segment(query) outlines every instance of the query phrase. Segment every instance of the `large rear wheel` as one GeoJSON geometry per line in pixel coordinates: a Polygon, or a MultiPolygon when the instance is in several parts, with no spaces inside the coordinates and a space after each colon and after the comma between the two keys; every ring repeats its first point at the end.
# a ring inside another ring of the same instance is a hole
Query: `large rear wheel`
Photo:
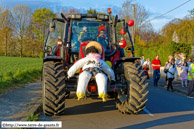
{"type": "Polygon", "coordinates": [[[145,105],[148,100],[146,97],[147,97],[148,93],[147,89],[148,85],[148,83],[145,84],[146,76],[142,77],[144,70],[141,70],[141,66],[136,63],[130,62],[125,62],[121,64],[120,64],[118,68],[116,69],[115,73],[117,77],[117,80],[121,82],[120,83],[126,84],[126,88],[118,90],[118,94],[116,100],[116,106],[120,112],[124,113],[137,114],[142,111],[145,107],[145,105]]]}
{"type": "Polygon", "coordinates": [[[43,68],[43,73],[42,77],[43,77],[42,83],[43,95],[43,110],[46,115],[51,115],[49,116],[56,115],[60,115],[64,112],[65,108],[65,98],[66,94],[65,89],[65,72],[63,66],[64,65],[60,62],[48,61],[44,63],[43,68]]]}

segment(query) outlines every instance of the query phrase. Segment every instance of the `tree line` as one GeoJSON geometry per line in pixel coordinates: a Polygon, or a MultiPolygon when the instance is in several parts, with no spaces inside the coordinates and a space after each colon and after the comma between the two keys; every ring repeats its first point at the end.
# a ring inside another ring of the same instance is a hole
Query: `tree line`
{"type": "MultiPolygon", "coordinates": [[[[44,41],[48,31],[50,22],[53,17],[60,17],[60,13],[62,12],[66,15],[77,13],[79,13],[78,9],[72,8],[67,11],[64,9],[58,12],[53,12],[52,10],[45,8],[39,8],[32,12],[28,6],[24,5],[17,5],[11,9],[7,8],[0,7],[0,55],[8,56],[33,57],[41,57],[43,53],[42,53],[44,41]]],[[[170,45],[175,38],[175,41],[184,44],[194,44],[194,9],[189,12],[189,14],[182,19],[174,19],[168,23],[162,28],[161,32],[157,32],[153,30],[152,24],[148,21],[150,14],[141,4],[136,3],[135,14],[135,34],[135,46],[136,56],[140,56],[144,55],[142,49],[146,50],[151,50],[156,47],[160,48],[170,45]]],[[[126,21],[133,18],[133,8],[132,4],[135,0],[126,0],[122,5],[122,7],[118,15],[122,19],[126,19],[126,21]]],[[[129,39],[127,35],[121,35],[120,30],[123,25],[118,23],[117,30],[118,41],[121,38],[125,38],[130,46],[129,39]]],[[[107,12],[98,12],[94,9],[90,8],[87,12],[89,14],[94,13],[98,13],[102,14],[107,12]]],[[[160,51],[153,51],[152,55],[160,54],[160,51]]],[[[126,49],[126,56],[129,53],[126,49]]],[[[131,33],[133,28],[129,28],[131,33]]],[[[191,52],[187,51],[187,56],[191,52]]],[[[166,57],[169,55],[165,55],[166,57]]]]}

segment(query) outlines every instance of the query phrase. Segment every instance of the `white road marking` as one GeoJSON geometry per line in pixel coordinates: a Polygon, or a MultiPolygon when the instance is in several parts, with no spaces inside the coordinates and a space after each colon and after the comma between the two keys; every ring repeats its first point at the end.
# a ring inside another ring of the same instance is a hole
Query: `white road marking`
{"type": "Polygon", "coordinates": [[[144,110],[148,115],[153,117],[154,116],[150,111],[145,108],[144,109],[144,110]]]}

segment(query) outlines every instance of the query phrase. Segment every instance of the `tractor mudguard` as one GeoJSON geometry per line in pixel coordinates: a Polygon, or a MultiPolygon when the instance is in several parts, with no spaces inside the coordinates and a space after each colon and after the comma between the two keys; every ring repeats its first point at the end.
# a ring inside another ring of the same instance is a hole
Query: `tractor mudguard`
{"type": "Polygon", "coordinates": [[[118,65],[124,62],[133,62],[138,59],[141,59],[138,57],[123,57],[119,59],[114,66],[114,70],[115,69],[119,66],[118,65]]]}
{"type": "Polygon", "coordinates": [[[63,59],[61,57],[55,56],[46,56],[45,58],[44,56],[43,62],[52,61],[57,61],[61,62],[63,59]]]}

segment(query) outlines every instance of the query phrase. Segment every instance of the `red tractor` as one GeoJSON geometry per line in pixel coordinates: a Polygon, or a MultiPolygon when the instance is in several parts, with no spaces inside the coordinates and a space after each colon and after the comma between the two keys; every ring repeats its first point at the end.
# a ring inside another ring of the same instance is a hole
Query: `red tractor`
{"type": "MultiPolygon", "coordinates": [[[[146,80],[146,76],[143,76],[144,72],[141,66],[137,61],[140,58],[134,57],[134,48],[129,31],[128,26],[124,19],[118,19],[118,16],[112,16],[109,8],[108,16],[107,14],[76,14],[70,15],[66,17],[61,13],[62,18],[53,18],[50,27],[47,38],[46,37],[44,48],[44,60],[42,77],[43,95],[43,110],[46,115],[60,115],[64,113],[65,109],[65,99],[69,96],[72,91],[76,91],[78,78],[80,72],[79,70],[73,78],[68,79],[67,74],[68,69],[78,60],[85,56],[85,48],[89,41],[96,41],[100,43],[103,47],[103,59],[109,63],[114,71],[115,72],[116,82],[112,83],[109,79],[108,81],[107,90],[109,97],[115,96],[116,106],[121,113],[137,114],[145,108],[145,105],[148,99],[146,98],[148,94],[147,87],[148,83],[143,82],[146,80]],[[132,57],[125,57],[123,48],[126,46],[126,42],[123,38],[121,41],[117,41],[116,28],[118,22],[121,22],[123,26],[121,33],[123,34],[127,33],[130,39],[131,45],[130,49],[132,53],[132,57]]],[[[87,91],[87,97],[94,96],[98,94],[96,84],[92,78],[88,84],[87,91]]]]}

